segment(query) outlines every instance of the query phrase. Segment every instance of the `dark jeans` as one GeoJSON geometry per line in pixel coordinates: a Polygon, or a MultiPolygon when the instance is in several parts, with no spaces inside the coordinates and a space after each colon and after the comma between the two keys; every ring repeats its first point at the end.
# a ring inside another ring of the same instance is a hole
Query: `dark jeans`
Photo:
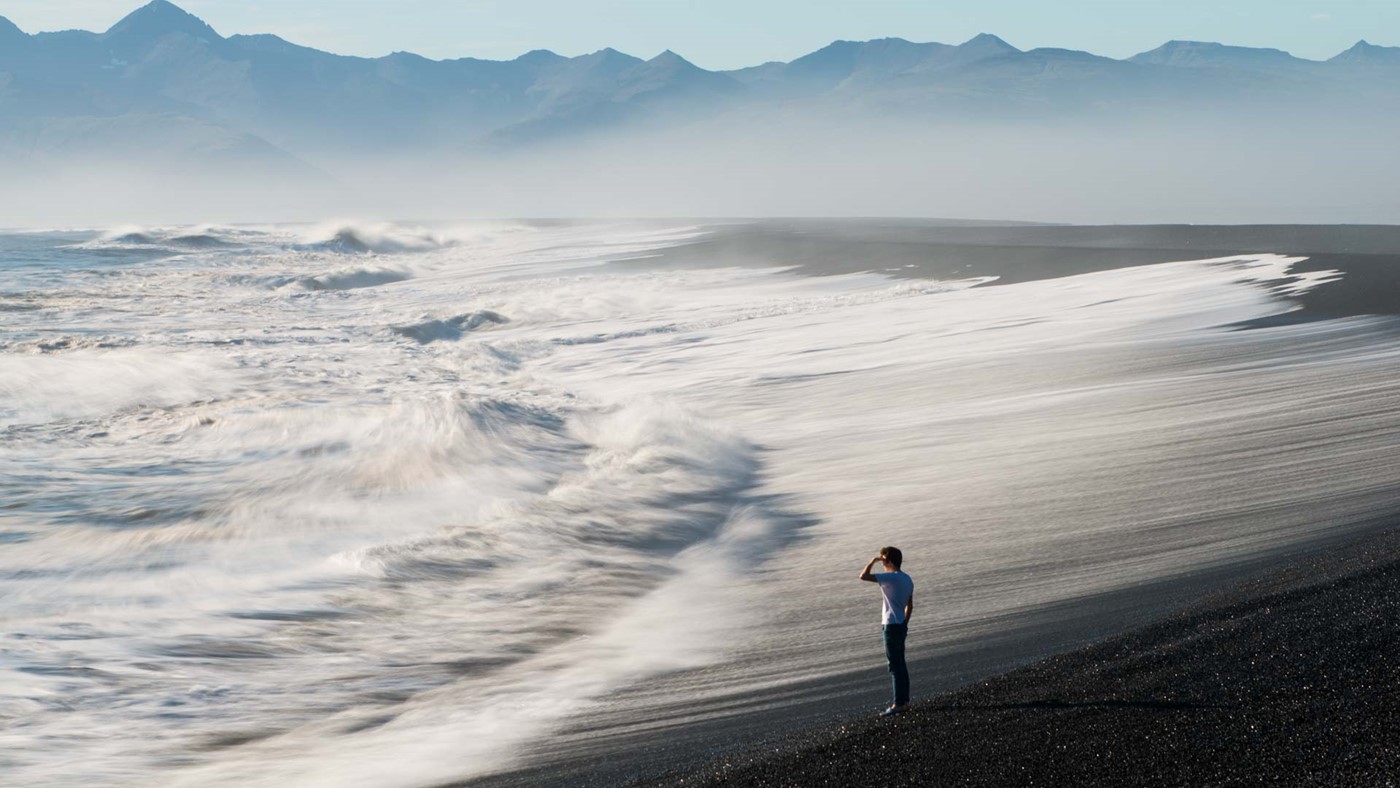
{"type": "Polygon", "coordinates": [[[886,624],[883,628],[884,645],[893,687],[893,704],[897,706],[906,705],[909,701],[910,692],[909,677],[905,656],[905,643],[907,635],[907,624],[886,624]]]}

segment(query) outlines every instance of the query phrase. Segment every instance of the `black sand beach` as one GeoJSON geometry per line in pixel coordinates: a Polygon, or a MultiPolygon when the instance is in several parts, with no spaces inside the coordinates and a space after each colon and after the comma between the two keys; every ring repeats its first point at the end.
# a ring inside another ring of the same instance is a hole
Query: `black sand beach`
{"type": "Polygon", "coordinates": [[[1394,644],[1400,621],[1400,532],[1392,532],[1290,562],[1284,569],[1230,588],[1159,623],[918,703],[907,715],[885,720],[870,715],[796,735],[781,745],[723,758],[698,771],[668,775],[647,785],[784,786],[853,785],[1395,785],[1400,776],[1400,659],[1394,644]]]}
{"type": "Polygon", "coordinates": [[[963,225],[934,220],[816,220],[794,219],[715,224],[705,237],[626,264],[645,266],[704,267],[708,266],[791,267],[799,274],[816,276],[868,272],[913,279],[956,279],[996,275],[996,286],[1156,263],[1266,253],[1309,258],[1293,267],[1296,272],[1340,270],[1346,275],[1296,298],[1299,308],[1285,318],[1290,321],[1335,318],[1371,314],[1400,314],[1400,225],[1136,225],[1076,226],[974,223],[963,225]]]}
{"type": "MultiPolygon", "coordinates": [[[[1177,785],[1260,784],[1383,785],[1400,783],[1400,664],[1393,645],[1400,627],[1400,530],[1368,529],[1186,576],[1024,612],[1013,630],[995,638],[971,638],[941,655],[910,659],[914,699],[910,713],[894,719],[877,717],[889,699],[888,676],[879,664],[792,686],[717,700],[706,709],[689,708],[695,722],[682,726],[657,724],[675,710],[622,729],[580,731],[590,743],[562,742],[560,754],[539,753],[529,766],[453,786],[619,786],[1078,785],[1177,785]],[[886,769],[895,752],[903,759],[897,770],[886,769]]],[[[872,660],[880,655],[878,627],[870,635],[872,660]]]]}

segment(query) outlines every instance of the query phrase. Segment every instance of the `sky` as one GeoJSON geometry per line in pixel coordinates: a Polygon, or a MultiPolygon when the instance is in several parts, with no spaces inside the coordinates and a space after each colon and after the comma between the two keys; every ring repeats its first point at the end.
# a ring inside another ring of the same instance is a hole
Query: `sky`
{"type": "MultiPolygon", "coordinates": [[[[773,60],[791,60],[838,39],[859,40],[886,37],[957,44],[983,32],[995,33],[1021,49],[1049,46],[1080,49],[1112,57],[1126,57],[1175,39],[1216,41],[1230,44],[1284,49],[1300,57],[1325,60],[1364,38],[1374,44],[1400,46],[1400,0],[176,0],[177,4],[208,22],[222,34],[273,33],[300,44],[342,54],[374,56],[406,50],[436,59],[463,57],[510,59],[535,48],[572,56],[610,47],[646,58],[669,48],[708,70],[732,69],[773,60]]],[[[104,30],[145,0],[0,0],[0,13],[28,32],[68,29],[104,30]]]]}

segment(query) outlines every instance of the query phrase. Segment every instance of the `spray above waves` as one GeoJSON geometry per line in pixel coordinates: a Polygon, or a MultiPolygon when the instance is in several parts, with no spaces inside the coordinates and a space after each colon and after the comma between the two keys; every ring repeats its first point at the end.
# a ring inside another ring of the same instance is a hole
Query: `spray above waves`
{"type": "Polygon", "coordinates": [[[140,349],[105,350],[85,348],[58,355],[22,355],[0,354],[0,425],[39,424],[61,420],[94,418],[133,408],[167,408],[225,394],[237,387],[239,377],[226,361],[194,352],[172,354],[140,349]]]}
{"type": "Polygon", "coordinates": [[[427,251],[455,246],[460,243],[461,239],[448,234],[423,228],[386,223],[328,223],[316,227],[304,234],[295,248],[313,251],[322,251],[351,254],[394,254],[427,251]]]}
{"type": "MultiPolygon", "coordinates": [[[[470,235],[463,231],[458,235],[415,227],[385,223],[362,223],[358,224],[330,223],[309,230],[287,248],[293,252],[307,254],[316,259],[324,255],[375,258],[394,257],[455,247],[470,235]]],[[[368,264],[348,266],[323,273],[284,278],[271,282],[275,287],[292,286],[309,291],[362,289],[405,281],[414,278],[414,272],[401,264],[368,264]]],[[[449,322],[440,328],[444,336],[463,327],[449,322]]],[[[431,327],[424,327],[423,332],[431,331],[431,327]]]]}
{"type": "Polygon", "coordinates": [[[313,227],[290,237],[272,228],[230,227],[211,225],[156,227],[125,225],[106,230],[80,245],[87,248],[166,248],[178,251],[218,250],[239,247],[249,244],[272,244],[296,251],[342,254],[395,254],[426,251],[454,246],[469,236],[465,232],[454,235],[421,227],[380,222],[376,223],[331,222],[313,227]]]}

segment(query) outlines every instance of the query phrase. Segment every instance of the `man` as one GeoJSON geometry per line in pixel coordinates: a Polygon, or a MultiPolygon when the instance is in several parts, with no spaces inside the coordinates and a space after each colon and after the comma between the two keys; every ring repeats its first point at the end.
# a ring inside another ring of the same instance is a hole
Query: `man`
{"type": "Polygon", "coordinates": [[[913,580],[902,571],[902,553],[897,547],[885,547],[863,568],[859,580],[879,583],[883,601],[882,618],[884,645],[893,687],[893,703],[881,716],[895,715],[907,711],[910,695],[908,671],[904,656],[908,622],[913,610],[913,580]],[[878,562],[883,564],[885,573],[872,573],[872,567],[878,562]]]}

